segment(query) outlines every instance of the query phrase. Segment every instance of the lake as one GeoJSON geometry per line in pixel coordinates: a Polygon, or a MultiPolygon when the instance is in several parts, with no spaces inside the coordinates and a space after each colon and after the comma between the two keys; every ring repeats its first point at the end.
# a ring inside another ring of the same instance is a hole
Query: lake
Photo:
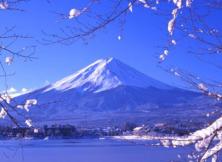
{"type": "Polygon", "coordinates": [[[187,148],[165,148],[161,146],[153,146],[145,144],[139,143],[135,143],[124,141],[115,140],[109,139],[73,139],[71,140],[8,140],[0,141],[0,162],[161,162],[178,161],[182,161],[182,159],[178,158],[178,154],[184,155],[191,150],[187,148]]]}

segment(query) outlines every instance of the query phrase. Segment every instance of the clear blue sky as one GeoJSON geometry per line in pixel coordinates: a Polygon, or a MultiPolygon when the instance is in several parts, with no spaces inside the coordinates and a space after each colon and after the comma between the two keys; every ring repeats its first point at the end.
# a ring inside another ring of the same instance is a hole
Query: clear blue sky
{"type": "MultiPolygon", "coordinates": [[[[165,45],[167,40],[167,22],[170,18],[164,16],[156,15],[151,11],[141,8],[135,8],[133,12],[128,15],[122,36],[122,40],[120,41],[116,38],[119,34],[119,26],[115,23],[111,25],[101,32],[97,33],[95,37],[88,40],[88,44],[87,45],[80,41],[68,46],[61,45],[59,44],[47,46],[37,44],[34,40],[25,42],[21,41],[16,44],[17,47],[27,44],[29,45],[34,44],[38,45],[35,55],[38,59],[34,60],[31,62],[24,62],[19,59],[15,59],[15,61],[10,67],[6,67],[8,72],[16,72],[15,76],[8,78],[9,86],[15,87],[18,90],[24,87],[31,89],[39,88],[49,82],[51,83],[72,73],[100,58],[109,57],[114,57],[120,60],[142,72],[154,78],[173,85],[182,85],[182,83],[174,77],[168,74],[158,67],[158,57],[161,51],[160,47],[165,45]]],[[[79,5],[74,1],[67,1],[65,4],[64,1],[56,1],[56,3],[49,4],[44,1],[41,0],[37,1],[33,1],[21,6],[27,11],[23,12],[10,12],[0,11],[1,19],[1,31],[4,26],[17,26],[15,31],[33,36],[35,40],[40,40],[43,36],[41,32],[42,30],[53,33],[53,32],[57,33],[61,22],[51,11],[67,12],[72,8],[79,5]]],[[[209,65],[197,60],[193,55],[187,53],[187,48],[189,44],[179,44],[172,52],[164,64],[164,66],[169,66],[173,65],[180,68],[199,74],[201,77],[212,78],[216,80],[222,80],[222,75],[220,75],[220,71],[209,65]]],[[[3,87],[3,82],[1,79],[1,90],[3,87]]],[[[217,57],[218,62],[222,60],[217,57]]]]}

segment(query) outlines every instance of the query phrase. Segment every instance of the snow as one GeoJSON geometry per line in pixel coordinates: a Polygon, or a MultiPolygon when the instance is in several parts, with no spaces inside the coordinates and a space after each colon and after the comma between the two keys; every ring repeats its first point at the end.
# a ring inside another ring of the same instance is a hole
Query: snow
{"type": "Polygon", "coordinates": [[[100,59],[96,61],[88,66],[69,76],[64,78],[65,79],[60,80],[46,88],[43,92],[47,92],[51,90],[64,91],[76,88],[83,91],[90,91],[96,93],[104,91],[115,88],[121,85],[130,86],[143,87],[143,88],[152,86],[153,87],[166,89],[170,87],[165,84],[151,78],[127,65],[116,59],[112,58],[108,58],[104,59],[100,59]]]}
{"type": "Polygon", "coordinates": [[[70,10],[69,13],[69,19],[71,19],[80,15],[81,12],[78,10],[74,8],[70,10]]]}
{"type": "MultiPolygon", "coordinates": [[[[192,120],[198,115],[200,120],[203,121],[202,112],[210,113],[202,106],[209,101],[204,99],[198,94],[177,88],[171,87],[163,83],[151,78],[116,59],[113,58],[99,59],[95,62],[71,75],[55,83],[20,96],[15,98],[14,99],[19,106],[16,108],[24,113],[32,120],[33,125],[55,124],[71,124],[78,125],[78,124],[91,127],[105,127],[111,124],[120,125],[127,121],[143,123],[148,119],[151,119],[150,123],[168,123],[168,120],[171,124],[171,118],[185,122],[192,120]],[[165,109],[169,106],[170,104],[170,109],[165,109]],[[32,100],[31,105],[28,103],[32,100]],[[195,107],[197,103],[199,107],[195,107]],[[25,110],[24,104],[27,106],[25,110]],[[183,109],[188,106],[190,108],[183,109]],[[112,117],[112,122],[110,122],[112,117]]],[[[205,114],[204,113],[204,118],[207,118],[205,114]]],[[[208,104],[212,104],[210,100],[208,104]]],[[[4,124],[7,122],[5,119],[4,124]]]]}
{"type": "Polygon", "coordinates": [[[1,108],[0,115],[0,119],[3,118],[4,119],[6,117],[7,113],[5,110],[6,109],[1,108]]]}
{"type": "MultiPolygon", "coordinates": [[[[222,147],[221,133],[222,123],[222,117],[218,119],[209,126],[206,128],[202,129],[190,134],[189,136],[177,137],[178,136],[172,137],[165,136],[161,137],[155,137],[147,135],[141,136],[135,135],[121,136],[117,136],[113,138],[115,139],[128,140],[143,140],[141,141],[148,140],[152,140],[156,139],[157,140],[159,139],[164,147],[168,147],[171,146],[175,147],[180,146],[186,146],[191,144],[195,144],[195,150],[199,152],[203,150],[205,151],[203,155],[200,160],[200,162],[205,162],[205,160],[206,160],[220,151],[221,151],[222,147]],[[217,135],[218,137],[219,142],[213,146],[211,146],[213,140],[217,140],[215,138],[217,135]]],[[[215,160],[216,156],[215,156],[211,158],[213,159],[211,160],[215,160]]]]}

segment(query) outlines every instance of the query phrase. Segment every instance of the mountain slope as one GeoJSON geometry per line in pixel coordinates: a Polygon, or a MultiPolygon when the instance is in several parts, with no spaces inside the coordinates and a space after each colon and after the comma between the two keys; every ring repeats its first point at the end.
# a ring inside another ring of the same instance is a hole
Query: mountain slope
{"type": "Polygon", "coordinates": [[[27,99],[37,99],[38,105],[31,107],[29,112],[25,115],[32,118],[33,122],[44,124],[65,123],[83,125],[92,125],[93,122],[95,126],[103,125],[117,125],[129,120],[131,122],[159,121],[167,119],[171,121],[170,116],[165,116],[167,112],[175,112],[170,115],[174,115],[177,110],[186,111],[187,113],[180,113],[175,117],[183,119],[185,114],[191,112],[191,115],[185,117],[187,120],[191,117],[205,114],[197,109],[207,102],[204,97],[199,94],[170,86],[151,78],[116,59],[112,58],[108,58],[106,59],[101,59],[95,62],[73,74],[55,83],[16,98],[15,97],[16,103],[23,103],[27,99]]]}
{"type": "Polygon", "coordinates": [[[96,93],[118,87],[119,86],[130,86],[143,87],[143,88],[151,86],[158,88],[162,88],[166,89],[170,87],[165,84],[151,78],[127,65],[116,59],[112,58],[108,58],[104,59],[101,59],[96,61],[88,66],[69,76],[63,79],[56,82],[45,89],[44,92],[47,92],[51,90],[58,90],[65,91],[71,89],[75,89],[73,88],[83,91],[88,91],[96,93]]]}

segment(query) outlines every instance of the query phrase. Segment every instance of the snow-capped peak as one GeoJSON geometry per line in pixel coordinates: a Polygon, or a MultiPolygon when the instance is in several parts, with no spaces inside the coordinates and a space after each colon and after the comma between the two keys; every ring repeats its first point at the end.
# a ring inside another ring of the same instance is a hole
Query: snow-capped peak
{"type": "Polygon", "coordinates": [[[158,88],[169,88],[168,86],[163,83],[162,83],[151,78],[129,66],[114,58],[110,57],[105,59],[100,59],[91,64],[90,65],[63,79],[58,81],[55,83],[47,87],[44,92],[46,92],[54,89],[60,91],[64,91],[76,88],[83,91],[90,91],[95,93],[115,88],[121,85],[130,86],[143,87],[147,87],[152,86],[158,88]]]}

